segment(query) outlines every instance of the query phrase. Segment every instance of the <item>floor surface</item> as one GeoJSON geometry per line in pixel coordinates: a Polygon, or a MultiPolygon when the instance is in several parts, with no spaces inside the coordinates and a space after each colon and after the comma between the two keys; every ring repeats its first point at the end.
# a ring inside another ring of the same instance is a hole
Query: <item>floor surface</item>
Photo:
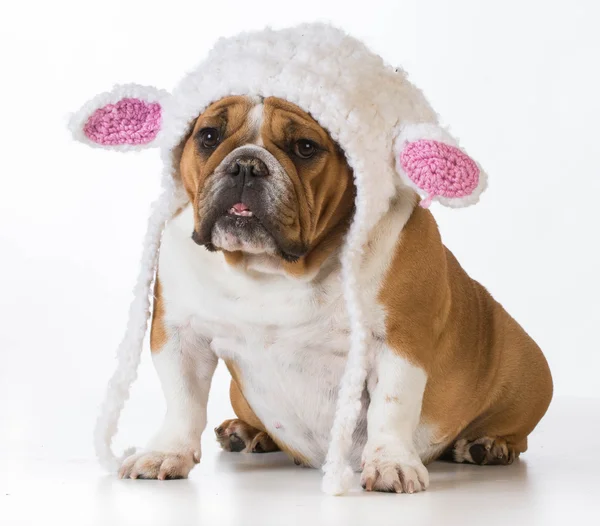
{"type": "MultiPolygon", "coordinates": [[[[530,450],[512,466],[468,466],[437,462],[430,465],[431,487],[427,492],[415,495],[369,494],[358,489],[358,476],[355,490],[344,497],[329,497],[320,493],[320,471],[297,467],[281,454],[259,454],[221,453],[209,435],[203,442],[204,458],[188,480],[162,482],[118,479],[102,472],[93,458],[57,454],[55,447],[50,455],[44,453],[43,440],[31,439],[32,451],[15,448],[10,453],[10,434],[1,434],[0,443],[0,522],[1,526],[49,524],[83,525],[225,525],[373,525],[377,524],[434,525],[472,524],[509,525],[600,524],[600,401],[585,399],[558,399],[533,435],[530,450]]],[[[69,429],[63,429],[64,436],[69,437],[69,429]]]]}

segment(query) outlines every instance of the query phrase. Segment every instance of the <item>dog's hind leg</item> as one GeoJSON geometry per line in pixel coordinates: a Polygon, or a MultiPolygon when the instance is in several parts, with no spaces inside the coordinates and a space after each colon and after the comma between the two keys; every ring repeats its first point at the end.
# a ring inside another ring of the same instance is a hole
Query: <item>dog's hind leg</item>
{"type": "Polygon", "coordinates": [[[265,453],[280,450],[267,433],[253,427],[242,420],[234,419],[225,421],[214,430],[217,440],[225,451],[237,452],[260,453],[265,453]]]}
{"type": "Polygon", "coordinates": [[[217,440],[221,445],[224,450],[234,452],[263,453],[277,451],[280,449],[267,433],[262,423],[251,409],[236,381],[232,379],[230,387],[230,400],[234,411],[238,419],[226,420],[214,430],[217,440]]]}
{"type": "Polygon", "coordinates": [[[470,463],[480,465],[509,465],[513,463],[515,459],[519,457],[520,453],[525,452],[527,448],[527,438],[526,438],[515,444],[501,437],[493,437],[485,436],[473,440],[469,440],[464,438],[457,440],[449,452],[453,461],[459,463],[470,463]]]}

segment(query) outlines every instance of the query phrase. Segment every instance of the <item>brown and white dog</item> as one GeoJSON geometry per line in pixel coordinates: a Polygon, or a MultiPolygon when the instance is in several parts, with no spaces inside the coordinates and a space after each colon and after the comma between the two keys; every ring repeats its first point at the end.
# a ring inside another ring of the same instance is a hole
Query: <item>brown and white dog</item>
{"type": "MultiPolygon", "coordinates": [[[[180,173],[191,203],[167,224],[161,245],[150,346],[169,408],[163,426],[145,450],[125,460],[120,477],[165,479],[185,477],[200,459],[200,439],[206,424],[206,408],[210,385],[219,358],[225,360],[231,374],[231,402],[237,419],[227,420],[214,431],[226,451],[261,452],[284,450],[299,464],[317,467],[324,463],[341,378],[349,346],[349,321],[342,294],[339,253],[354,210],[355,188],[343,151],[311,116],[293,104],[277,98],[233,97],[215,102],[199,116],[182,146],[180,173]]],[[[369,371],[352,452],[353,468],[362,470],[362,485],[368,490],[414,493],[428,488],[427,464],[445,454],[458,463],[509,464],[527,449],[527,438],[546,411],[552,396],[552,381],[546,360],[536,344],[479,283],[469,277],[443,243],[431,213],[417,206],[419,198],[411,189],[401,191],[370,237],[360,279],[361,292],[372,297],[378,308],[369,313],[369,371]]]]}

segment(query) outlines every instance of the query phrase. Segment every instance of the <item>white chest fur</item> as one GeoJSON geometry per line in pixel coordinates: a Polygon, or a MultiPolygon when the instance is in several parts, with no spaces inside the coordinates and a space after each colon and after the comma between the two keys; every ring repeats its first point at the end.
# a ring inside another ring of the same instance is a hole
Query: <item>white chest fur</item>
{"type": "MultiPolygon", "coordinates": [[[[320,466],[325,458],[337,397],[337,388],[345,367],[350,328],[343,297],[339,263],[332,261],[328,270],[311,282],[294,279],[276,273],[238,271],[226,263],[222,254],[209,252],[195,244],[190,238],[193,226],[191,206],[167,224],[162,243],[159,265],[159,277],[165,302],[165,321],[169,327],[190,329],[208,343],[218,357],[232,362],[239,374],[244,394],[250,405],[269,433],[305,458],[314,466],[320,466]]],[[[367,255],[361,289],[364,294],[371,295],[372,306],[399,235],[410,211],[403,208],[389,213],[393,216],[381,226],[370,247],[373,257],[367,255]]],[[[369,396],[365,392],[362,415],[356,431],[352,459],[357,468],[366,437],[366,411],[369,396]]],[[[384,314],[376,308],[370,314],[370,328],[373,335],[369,350],[372,354],[384,339],[384,314]]]]}

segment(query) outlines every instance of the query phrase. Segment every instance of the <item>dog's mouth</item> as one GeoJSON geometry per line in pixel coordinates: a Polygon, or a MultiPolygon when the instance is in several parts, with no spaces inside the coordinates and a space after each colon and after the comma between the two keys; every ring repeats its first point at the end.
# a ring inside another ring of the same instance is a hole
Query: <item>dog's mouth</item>
{"type": "Polygon", "coordinates": [[[228,211],[228,215],[236,216],[241,217],[253,217],[254,215],[250,208],[245,204],[240,202],[232,206],[228,211]]]}
{"type": "MultiPolygon", "coordinates": [[[[227,205],[223,208],[221,213],[217,212],[218,206],[212,207],[215,212],[214,219],[206,225],[204,244],[208,249],[220,249],[232,252],[239,251],[256,254],[265,253],[278,254],[281,250],[267,225],[263,223],[266,214],[260,201],[250,204],[241,200],[232,205],[227,205]]],[[[197,243],[200,239],[194,238],[197,243]]]]}
{"type": "Polygon", "coordinates": [[[194,241],[210,250],[239,251],[247,253],[276,255],[293,262],[305,254],[307,250],[302,241],[294,238],[299,237],[295,226],[296,208],[293,203],[293,186],[287,173],[278,161],[264,148],[248,145],[236,149],[223,160],[207,180],[198,199],[198,224],[193,236],[194,241]]]}
{"type": "Polygon", "coordinates": [[[273,221],[258,201],[254,206],[239,201],[232,205],[227,205],[220,214],[216,210],[212,220],[204,223],[204,227],[199,232],[194,231],[192,237],[196,243],[203,245],[210,251],[219,249],[231,252],[240,251],[251,254],[261,254],[265,253],[281,257],[287,261],[295,261],[305,253],[304,247],[297,247],[290,243],[273,228],[273,221]]]}

